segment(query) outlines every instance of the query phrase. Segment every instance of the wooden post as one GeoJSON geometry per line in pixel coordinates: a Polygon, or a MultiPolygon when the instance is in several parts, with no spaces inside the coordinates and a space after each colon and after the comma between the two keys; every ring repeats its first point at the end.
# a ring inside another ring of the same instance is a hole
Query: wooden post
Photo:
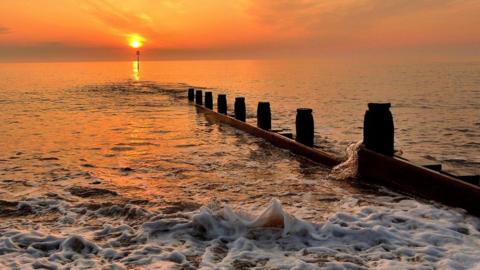
{"type": "Polygon", "coordinates": [[[202,90],[196,90],[195,100],[196,104],[201,105],[203,104],[202,95],[202,90]]]}
{"type": "Polygon", "coordinates": [[[314,123],[312,113],[312,109],[308,108],[297,108],[296,123],[296,141],[305,145],[310,146],[314,146],[314,123]]]}
{"type": "Polygon", "coordinates": [[[271,128],[271,111],[269,102],[259,102],[257,108],[257,125],[258,127],[266,130],[270,130],[271,128]]]}
{"type": "Polygon", "coordinates": [[[227,110],[228,106],[227,105],[227,99],[225,94],[219,94],[217,98],[217,109],[218,113],[225,114],[227,114],[227,110]]]}
{"type": "Polygon", "coordinates": [[[235,118],[238,120],[245,122],[246,120],[246,111],[245,98],[243,97],[236,97],[235,99],[234,108],[235,118]]]}
{"type": "Polygon", "coordinates": [[[208,91],[210,92],[205,92],[205,107],[212,110],[213,108],[213,97],[212,92],[208,91]]]}
{"type": "Polygon", "coordinates": [[[194,88],[189,88],[188,91],[188,100],[190,101],[194,101],[195,95],[194,88]]]}
{"type": "Polygon", "coordinates": [[[366,148],[379,153],[390,156],[393,156],[394,150],[394,127],[392,114],[389,109],[391,105],[390,103],[368,103],[368,109],[365,114],[364,120],[363,141],[366,148]]]}

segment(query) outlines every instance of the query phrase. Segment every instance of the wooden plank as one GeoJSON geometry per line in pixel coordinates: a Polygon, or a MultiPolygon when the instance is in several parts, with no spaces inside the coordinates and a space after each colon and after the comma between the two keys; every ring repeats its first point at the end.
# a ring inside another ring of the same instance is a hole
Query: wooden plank
{"type": "Polygon", "coordinates": [[[441,171],[442,169],[442,164],[439,163],[425,158],[417,157],[412,157],[403,155],[401,156],[396,156],[397,158],[406,160],[419,166],[423,167],[436,171],[441,171]]]}
{"type": "Polygon", "coordinates": [[[289,150],[294,153],[304,156],[316,162],[332,167],[340,164],[343,160],[342,158],[301,144],[287,137],[270,131],[264,130],[224,114],[220,114],[203,106],[195,105],[198,111],[204,113],[207,118],[227,124],[253,135],[264,139],[276,146],[282,148],[289,150]]]}
{"type": "Polygon", "coordinates": [[[359,152],[359,171],[362,180],[371,182],[389,187],[396,191],[438,201],[454,207],[460,207],[465,209],[476,216],[480,215],[480,187],[473,185],[452,177],[433,170],[418,166],[406,160],[387,156],[377,153],[362,147],[359,152]]]}
{"type": "Polygon", "coordinates": [[[441,171],[441,173],[442,173],[450,176],[475,185],[480,185],[480,175],[464,170],[457,168],[447,168],[441,171]]]}

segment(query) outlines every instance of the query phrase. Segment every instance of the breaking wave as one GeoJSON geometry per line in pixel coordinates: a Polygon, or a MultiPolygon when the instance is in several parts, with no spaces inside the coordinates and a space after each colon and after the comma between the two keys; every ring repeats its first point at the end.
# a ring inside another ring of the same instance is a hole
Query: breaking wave
{"type": "Polygon", "coordinates": [[[363,142],[363,140],[350,144],[346,149],[346,160],[340,164],[334,167],[330,173],[329,178],[338,179],[338,180],[351,178],[355,178],[358,174],[358,152],[363,142]]]}

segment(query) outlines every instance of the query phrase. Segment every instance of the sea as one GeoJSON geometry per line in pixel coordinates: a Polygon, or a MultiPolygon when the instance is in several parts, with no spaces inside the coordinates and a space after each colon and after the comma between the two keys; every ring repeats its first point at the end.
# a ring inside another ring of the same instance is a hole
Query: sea
{"type": "Polygon", "coordinates": [[[295,133],[295,109],[304,107],[313,109],[316,145],[325,151],[351,158],[362,139],[363,118],[369,102],[390,102],[394,120],[396,154],[410,159],[441,163],[444,168],[480,174],[480,62],[374,63],[354,61],[305,60],[242,60],[109,62],[0,63],[0,269],[480,269],[480,219],[460,209],[398,193],[355,178],[355,162],[336,170],[310,161],[229,126],[212,121],[187,102],[187,89],[191,87],[227,96],[230,112],[235,97],[245,96],[248,122],[255,124],[257,102],[269,101],[272,109],[272,129],[295,133]]]}

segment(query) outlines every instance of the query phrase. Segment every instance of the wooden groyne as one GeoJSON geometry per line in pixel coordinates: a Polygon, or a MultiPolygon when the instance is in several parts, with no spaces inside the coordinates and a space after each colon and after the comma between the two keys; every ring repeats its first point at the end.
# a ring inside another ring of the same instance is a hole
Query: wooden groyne
{"type": "Polygon", "coordinates": [[[387,156],[362,147],[358,153],[359,171],[362,180],[371,182],[388,187],[395,191],[438,201],[450,206],[463,208],[473,214],[480,216],[480,186],[469,183],[445,174],[441,172],[420,166],[409,161],[395,156],[387,156]]]}
{"type": "MultiPolygon", "coordinates": [[[[417,164],[403,158],[394,155],[394,129],[392,116],[389,103],[370,103],[365,114],[364,125],[363,144],[358,153],[358,170],[361,181],[365,181],[389,187],[396,191],[438,201],[451,206],[464,208],[471,213],[480,217],[480,175],[458,175],[454,172],[442,171],[441,164],[417,164]]],[[[311,108],[298,108],[295,125],[296,129],[296,136],[274,132],[271,128],[271,117],[270,104],[266,102],[259,102],[257,109],[257,127],[246,122],[246,113],[245,98],[237,97],[234,104],[234,114],[229,117],[226,95],[218,95],[217,104],[217,111],[213,111],[213,97],[211,92],[207,92],[205,103],[203,99],[202,91],[191,88],[188,91],[188,98],[190,103],[195,105],[198,111],[205,114],[207,118],[230,125],[255,136],[262,138],[276,146],[289,150],[294,153],[308,158],[313,161],[333,167],[341,163],[343,158],[317,149],[314,144],[314,123],[311,108]]]]}
{"type": "Polygon", "coordinates": [[[202,106],[196,105],[199,111],[203,112],[210,119],[231,125],[232,126],[255,136],[262,138],[276,146],[282,148],[289,150],[294,153],[301,155],[310,159],[313,161],[324,164],[328,166],[334,166],[339,164],[342,162],[342,158],[338,157],[317,149],[299,143],[287,137],[271,131],[265,130],[236,119],[230,116],[215,112],[202,106]]]}

